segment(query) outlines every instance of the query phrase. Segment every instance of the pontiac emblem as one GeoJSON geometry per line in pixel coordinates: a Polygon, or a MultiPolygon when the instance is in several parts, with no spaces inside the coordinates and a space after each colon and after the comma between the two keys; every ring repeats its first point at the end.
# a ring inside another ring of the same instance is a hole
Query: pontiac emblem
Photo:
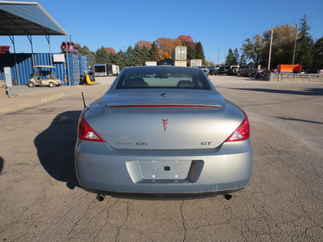
{"type": "Polygon", "coordinates": [[[168,126],[168,119],[162,119],[162,123],[164,131],[166,131],[168,126]]]}

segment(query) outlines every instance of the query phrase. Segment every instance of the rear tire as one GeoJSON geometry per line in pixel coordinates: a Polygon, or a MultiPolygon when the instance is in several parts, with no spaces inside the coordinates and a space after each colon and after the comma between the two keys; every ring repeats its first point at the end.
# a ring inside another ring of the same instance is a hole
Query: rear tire
{"type": "Polygon", "coordinates": [[[51,88],[55,86],[56,85],[52,82],[50,82],[48,86],[51,88]]]}

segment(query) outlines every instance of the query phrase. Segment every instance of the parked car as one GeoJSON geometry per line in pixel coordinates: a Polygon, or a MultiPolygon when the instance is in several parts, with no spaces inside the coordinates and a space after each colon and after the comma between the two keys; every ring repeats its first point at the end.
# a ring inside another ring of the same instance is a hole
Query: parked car
{"type": "Polygon", "coordinates": [[[228,66],[223,65],[219,67],[217,71],[217,74],[228,74],[229,68],[229,66],[228,66]]]}
{"type": "Polygon", "coordinates": [[[230,75],[237,75],[238,69],[239,71],[239,66],[237,65],[233,65],[229,66],[229,67],[227,71],[227,74],[230,75]]]}
{"type": "Polygon", "coordinates": [[[237,70],[237,75],[240,76],[251,77],[255,75],[257,71],[257,70],[254,66],[250,65],[241,65],[239,68],[238,72],[237,70]]]}
{"type": "Polygon", "coordinates": [[[218,67],[214,66],[210,66],[206,67],[209,69],[209,74],[212,75],[216,75],[217,73],[218,67]]]}
{"type": "Polygon", "coordinates": [[[197,68],[165,66],[125,67],[107,93],[83,111],[79,119],[78,134],[75,149],[75,163],[77,178],[81,187],[98,194],[98,199],[103,200],[105,194],[112,192],[135,193],[187,193],[220,192],[226,194],[245,188],[250,182],[252,167],[252,150],[249,135],[249,123],[247,115],[239,107],[228,101],[219,93],[211,81],[197,68]]]}
{"type": "Polygon", "coordinates": [[[203,71],[203,72],[207,77],[209,74],[209,69],[207,67],[203,66],[199,67],[199,69],[203,71]]]}
{"type": "Polygon", "coordinates": [[[166,58],[166,59],[161,60],[157,62],[157,65],[170,65],[170,66],[174,65],[174,61],[170,58],[166,58]]]}

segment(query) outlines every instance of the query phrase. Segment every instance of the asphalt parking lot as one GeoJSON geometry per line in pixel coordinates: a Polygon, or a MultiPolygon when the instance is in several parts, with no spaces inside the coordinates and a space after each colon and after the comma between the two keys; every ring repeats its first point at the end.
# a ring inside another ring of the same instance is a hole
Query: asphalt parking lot
{"type": "MultiPolygon", "coordinates": [[[[116,195],[107,198],[102,202],[97,201],[94,194],[88,193],[75,185],[75,176],[73,172],[73,150],[76,122],[82,106],[80,95],[66,96],[58,101],[0,116],[0,144],[0,241],[242,241],[322,241],[323,233],[323,82],[272,82],[254,81],[244,78],[221,76],[211,77],[222,94],[229,99],[243,108],[249,115],[254,153],[254,170],[252,183],[247,189],[233,194],[233,198],[227,202],[222,196],[213,194],[197,196],[150,196],[116,195]]],[[[108,80],[105,85],[93,88],[86,95],[89,101],[93,101],[105,92],[112,80],[108,80]]]]}

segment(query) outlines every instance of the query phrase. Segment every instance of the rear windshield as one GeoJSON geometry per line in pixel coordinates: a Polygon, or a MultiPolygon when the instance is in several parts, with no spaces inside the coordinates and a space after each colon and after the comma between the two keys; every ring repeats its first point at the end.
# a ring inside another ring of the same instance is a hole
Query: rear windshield
{"type": "Polygon", "coordinates": [[[147,88],[166,88],[189,89],[210,89],[210,86],[206,77],[200,70],[196,69],[184,68],[162,67],[150,67],[146,68],[137,68],[129,69],[124,71],[119,78],[119,81],[116,88],[119,89],[147,88]]]}

